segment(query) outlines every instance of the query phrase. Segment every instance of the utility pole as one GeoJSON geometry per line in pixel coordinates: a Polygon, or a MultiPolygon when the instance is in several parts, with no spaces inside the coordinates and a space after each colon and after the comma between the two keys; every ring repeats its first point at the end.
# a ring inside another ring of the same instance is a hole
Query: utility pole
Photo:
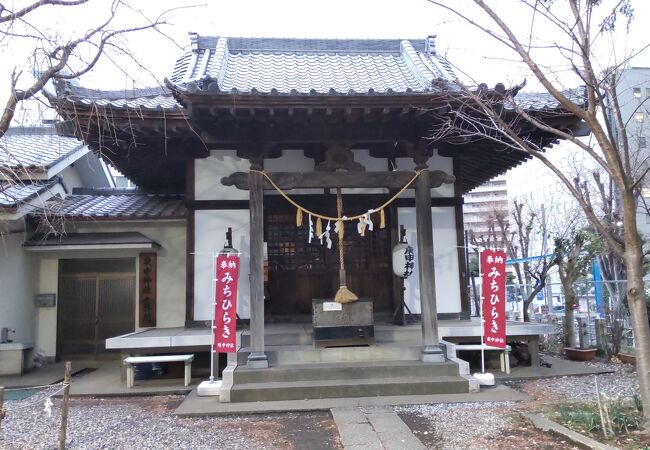
{"type": "MultiPolygon", "coordinates": [[[[544,258],[544,263],[546,263],[546,258],[548,250],[547,233],[547,224],[545,208],[545,204],[541,203],[542,229],[543,234],[542,247],[542,254],[544,258]]],[[[549,284],[548,275],[546,275],[544,279],[544,294],[546,302],[547,310],[547,314],[550,314],[552,310],[552,288],[550,282],[549,284]]]]}

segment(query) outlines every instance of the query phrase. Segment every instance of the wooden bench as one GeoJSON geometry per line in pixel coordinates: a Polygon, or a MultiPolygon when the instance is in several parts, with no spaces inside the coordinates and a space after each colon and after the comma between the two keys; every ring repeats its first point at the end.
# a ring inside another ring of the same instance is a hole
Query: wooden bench
{"type": "Polygon", "coordinates": [[[487,345],[477,344],[454,344],[456,351],[470,350],[479,351],[482,349],[486,351],[501,351],[500,358],[501,367],[501,371],[510,374],[509,352],[511,351],[511,347],[508,345],[506,345],[505,349],[491,346],[487,345]]]}
{"type": "Polygon", "coordinates": [[[134,366],[137,364],[146,363],[157,363],[180,362],[184,362],[185,366],[184,377],[184,386],[188,386],[191,382],[191,362],[193,361],[194,355],[190,354],[191,355],[165,355],[143,356],[132,356],[126,357],[123,361],[127,371],[127,388],[130,388],[134,386],[135,376],[134,366]]]}

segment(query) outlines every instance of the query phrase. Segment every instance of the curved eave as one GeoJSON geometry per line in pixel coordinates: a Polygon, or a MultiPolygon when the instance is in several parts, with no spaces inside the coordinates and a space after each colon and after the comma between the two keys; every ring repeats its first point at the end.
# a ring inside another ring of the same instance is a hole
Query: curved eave
{"type": "Polygon", "coordinates": [[[62,96],[54,95],[49,92],[45,92],[45,96],[53,107],[57,110],[63,109],[70,110],[88,115],[93,115],[93,112],[99,110],[108,110],[118,112],[122,111],[129,112],[130,117],[145,117],[150,118],[154,117],[177,118],[186,118],[186,113],[181,104],[173,107],[165,107],[159,106],[153,107],[149,107],[145,105],[133,105],[127,102],[136,101],[139,98],[124,99],[127,103],[122,105],[114,104],[115,100],[103,100],[83,98],[68,95],[62,96]],[[89,110],[91,114],[86,114],[89,110]],[[138,113],[134,114],[135,110],[138,113]]]}
{"type": "Polygon", "coordinates": [[[460,95],[458,91],[442,90],[431,90],[423,92],[408,91],[404,92],[389,91],[385,92],[355,92],[351,91],[346,93],[335,91],[328,93],[317,93],[313,91],[309,93],[293,92],[261,92],[254,89],[248,92],[234,90],[228,92],[215,89],[194,89],[176,84],[166,78],[165,85],[172,93],[177,101],[187,108],[189,102],[200,104],[209,103],[216,106],[221,105],[229,107],[234,106],[245,108],[261,105],[265,107],[274,107],[339,106],[344,105],[352,107],[361,106],[376,107],[380,106],[393,107],[408,107],[429,106],[432,101],[448,99],[452,96],[460,95]]]}

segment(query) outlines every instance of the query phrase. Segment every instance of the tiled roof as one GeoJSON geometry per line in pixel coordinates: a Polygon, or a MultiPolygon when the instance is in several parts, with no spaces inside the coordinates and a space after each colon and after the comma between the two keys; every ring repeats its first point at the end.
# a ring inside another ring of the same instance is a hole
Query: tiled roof
{"type": "Polygon", "coordinates": [[[70,218],[87,219],[127,220],[140,219],[174,219],[185,218],[186,213],[184,196],[172,194],[148,194],[136,190],[118,189],[75,189],[71,195],[66,196],[64,200],[59,200],[48,206],[50,213],[70,218]]]}
{"type": "MultiPolygon", "coordinates": [[[[533,110],[556,110],[562,107],[558,100],[549,93],[541,93],[519,92],[514,98],[515,101],[518,107],[528,111],[533,110]]],[[[563,91],[563,94],[571,101],[577,105],[584,105],[586,102],[586,94],[584,86],[582,87],[563,91]]],[[[505,107],[509,109],[515,109],[511,102],[508,102],[505,107]]]]}
{"type": "Polygon", "coordinates": [[[59,182],[58,178],[47,182],[35,182],[31,183],[19,182],[0,182],[0,211],[13,211],[21,205],[41,195],[45,195],[49,189],[59,182]]]}
{"type": "Polygon", "coordinates": [[[164,110],[177,110],[182,109],[180,105],[173,97],[169,89],[165,87],[143,88],[119,90],[100,90],[87,88],[79,86],[73,83],[57,83],[57,97],[63,97],[76,103],[87,105],[94,105],[103,107],[108,106],[121,109],[164,110]]]}
{"type": "Polygon", "coordinates": [[[193,51],[178,59],[170,82],[176,87],[194,92],[260,94],[311,95],[350,95],[427,93],[439,90],[441,85],[446,89],[455,89],[451,81],[456,77],[448,62],[435,51],[433,38],[419,41],[405,40],[336,40],[314,39],[279,39],[204,37],[192,34],[193,51]]]}
{"type": "Polygon", "coordinates": [[[17,127],[9,129],[5,135],[0,139],[0,169],[11,170],[24,169],[44,171],[71,154],[83,148],[84,143],[74,138],[58,136],[54,127],[17,127]]]}

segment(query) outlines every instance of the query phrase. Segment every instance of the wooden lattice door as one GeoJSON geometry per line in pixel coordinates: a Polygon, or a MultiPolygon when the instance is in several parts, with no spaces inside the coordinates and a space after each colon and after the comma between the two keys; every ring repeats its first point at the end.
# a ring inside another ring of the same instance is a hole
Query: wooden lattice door
{"type": "MultiPolygon", "coordinates": [[[[268,251],[269,267],[268,299],[266,303],[266,309],[269,315],[296,315],[311,314],[311,298],[332,298],[338,288],[339,261],[337,248],[338,240],[333,234],[333,247],[329,249],[317,240],[308,243],[309,228],[304,217],[305,223],[301,228],[296,226],[295,209],[274,210],[266,212],[265,231],[268,251]]],[[[348,287],[359,296],[372,298],[375,312],[387,312],[391,310],[393,294],[391,260],[390,217],[387,217],[387,227],[380,230],[377,223],[373,232],[367,231],[365,237],[359,236],[356,223],[345,223],[345,261],[348,278],[348,287]]],[[[335,210],[328,208],[325,212],[322,204],[313,208],[334,216],[335,210]]]]}
{"type": "Polygon", "coordinates": [[[57,353],[59,357],[91,357],[106,353],[105,339],[134,331],[135,325],[135,286],[134,259],[101,260],[62,260],[59,281],[59,296],[57,334],[57,353]]]}

